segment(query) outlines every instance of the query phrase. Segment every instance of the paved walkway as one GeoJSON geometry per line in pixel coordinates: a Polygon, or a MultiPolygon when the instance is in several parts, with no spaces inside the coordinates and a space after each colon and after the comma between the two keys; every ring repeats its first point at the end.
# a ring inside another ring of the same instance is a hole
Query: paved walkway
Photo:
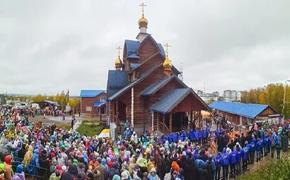
{"type": "MultiPolygon", "coordinates": [[[[66,124],[70,125],[72,118],[71,116],[66,116],[64,121],[62,116],[46,116],[45,118],[42,116],[36,116],[34,119],[34,121],[40,121],[44,122],[42,123],[46,125],[59,124],[66,124]]],[[[81,115],[81,117],[77,116],[76,115],[76,120],[73,130],[76,130],[80,125],[84,119],[81,115]]]]}
{"type": "Polygon", "coordinates": [[[76,119],[76,122],[73,128],[73,130],[77,130],[80,125],[81,125],[82,121],[82,119],[76,119]]]}

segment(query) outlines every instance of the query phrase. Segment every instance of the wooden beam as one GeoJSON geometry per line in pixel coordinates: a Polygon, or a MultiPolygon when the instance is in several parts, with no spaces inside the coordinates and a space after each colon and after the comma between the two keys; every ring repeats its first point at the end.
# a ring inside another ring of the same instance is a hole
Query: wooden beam
{"type": "Polygon", "coordinates": [[[190,129],[192,128],[193,118],[193,110],[191,110],[190,113],[190,125],[188,122],[189,126],[189,130],[190,129]]]}
{"type": "MultiPolygon", "coordinates": [[[[157,125],[157,127],[156,128],[158,132],[159,130],[159,125],[160,127],[159,122],[159,118],[157,118],[157,123],[156,121],[157,125]]],[[[158,113],[157,112],[157,114],[158,114],[158,113]]]]}
{"type": "Polygon", "coordinates": [[[116,122],[117,108],[116,110],[117,105],[116,104],[116,100],[114,103],[114,122],[116,122]]]}
{"type": "Polygon", "coordinates": [[[131,127],[134,127],[134,87],[132,87],[131,90],[131,127]]]}
{"type": "Polygon", "coordinates": [[[119,116],[118,118],[119,114],[119,108],[118,104],[119,104],[117,100],[116,103],[116,120],[115,122],[119,123],[117,121],[119,121],[119,116]]]}
{"type": "MultiPolygon", "coordinates": [[[[171,133],[172,131],[172,113],[170,113],[169,123],[169,127],[171,133]]],[[[165,117],[165,116],[164,115],[164,117],[165,117]]]]}
{"type": "Polygon", "coordinates": [[[154,111],[151,112],[151,116],[152,130],[152,134],[154,131],[154,111]]]}
{"type": "Polygon", "coordinates": [[[107,121],[107,125],[110,125],[111,121],[111,101],[109,101],[108,106],[108,116],[106,117],[108,117],[107,121]]]}
{"type": "Polygon", "coordinates": [[[163,123],[162,130],[164,133],[165,129],[165,118],[162,119],[163,123]]]}
{"type": "Polygon", "coordinates": [[[187,130],[188,132],[190,128],[191,116],[191,112],[187,112],[187,130]]]}

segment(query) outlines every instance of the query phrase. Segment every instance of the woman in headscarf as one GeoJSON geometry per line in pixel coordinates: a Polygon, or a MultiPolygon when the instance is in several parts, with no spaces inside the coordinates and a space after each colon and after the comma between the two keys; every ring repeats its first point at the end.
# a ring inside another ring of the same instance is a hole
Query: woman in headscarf
{"type": "Polygon", "coordinates": [[[4,159],[5,172],[4,173],[5,180],[11,180],[13,175],[12,164],[12,156],[10,155],[6,155],[4,159]]]}
{"type": "Polygon", "coordinates": [[[33,154],[33,147],[31,146],[29,146],[28,150],[25,154],[24,156],[23,163],[25,167],[30,164],[33,154]]]}
{"type": "MultiPolygon", "coordinates": [[[[0,180],[4,180],[4,175],[5,177],[4,171],[5,173],[5,166],[3,161],[2,163],[0,159],[0,180]]],[[[2,158],[1,157],[1,159],[2,159],[2,158]]]]}
{"type": "MultiPolygon", "coordinates": [[[[147,159],[142,157],[144,156],[141,154],[140,155],[138,158],[136,163],[140,168],[142,172],[142,173],[147,172],[147,167],[148,163],[147,165],[147,159]]],[[[144,155],[145,156],[146,156],[145,152],[144,155]]]]}
{"type": "Polygon", "coordinates": [[[23,165],[21,164],[19,164],[16,169],[16,172],[12,179],[13,180],[25,180],[25,175],[23,169],[23,165]]]}
{"type": "Polygon", "coordinates": [[[149,172],[152,170],[150,169],[154,169],[152,168],[156,169],[156,165],[153,157],[150,157],[147,167],[147,171],[149,172]]]}
{"type": "Polygon", "coordinates": [[[149,173],[147,178],[149,179],[147,180],[160,180],[159,176],[158,176],[155,168],[152,168],[149,172],[151,173],[149,173]]]}

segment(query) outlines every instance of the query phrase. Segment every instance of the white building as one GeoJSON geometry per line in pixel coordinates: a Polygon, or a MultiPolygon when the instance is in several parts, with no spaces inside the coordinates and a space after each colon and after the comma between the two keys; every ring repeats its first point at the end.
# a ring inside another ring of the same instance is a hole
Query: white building
{"type": "Polygon", "coordinates": [[[216,91],[211,93],[206,93],[200,90],[198,90],[196,91],[198,96],[204,101],[208,104],[213,102],[214,101],[218,101],[219,99],[219,92],[216,91]]]}
{"type": "Polygon", "coordinates": [[[241,101],[241,93],[240,91],[232,90],[225,90],[223,94],[223,97],[224,101],[229,102],[234,102],[241,101]]]}
{"type": "Polygon", "coordinates": [[[206,93],[201,90],[196,90],[197,95],[204,101],[209,104],[210,103],[212,103],[214,101],[218,101],[220,100],[228,102],[240,102],[241,100],[241,92],[236,90],[225,90],[221,96],[219,95],[221,94],[217,91],[210,93],[206,93]]]}

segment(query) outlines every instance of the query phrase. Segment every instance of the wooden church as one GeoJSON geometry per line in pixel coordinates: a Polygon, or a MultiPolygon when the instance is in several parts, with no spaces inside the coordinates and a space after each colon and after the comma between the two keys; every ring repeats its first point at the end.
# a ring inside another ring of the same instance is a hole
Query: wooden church
{"type": "Polygon", "coordinates": [[[179,78],[180,73],[172,63],[168,55],[168,44],[165,52],[162,45],[155,40],[151,35],[147,33],[148,20],[144,17],[144,3],[142,3],[142,15],[138,22],[140,31],[135,40],[125,40],[122,60],[119,54],[115,61],[115,70],[109,70],[107,84],[107,107],[108,123],[114,122],[119,127],[125,123],[129,124],[137,133],[142,133],[146,130],[149,132],[157,131],[163,133],[169,133],[175,131],[179,131],[196,125],[191,123],[200,118],[200,114],[201,110],[207,110],[208,106],[198,95],[179,78]]]}

